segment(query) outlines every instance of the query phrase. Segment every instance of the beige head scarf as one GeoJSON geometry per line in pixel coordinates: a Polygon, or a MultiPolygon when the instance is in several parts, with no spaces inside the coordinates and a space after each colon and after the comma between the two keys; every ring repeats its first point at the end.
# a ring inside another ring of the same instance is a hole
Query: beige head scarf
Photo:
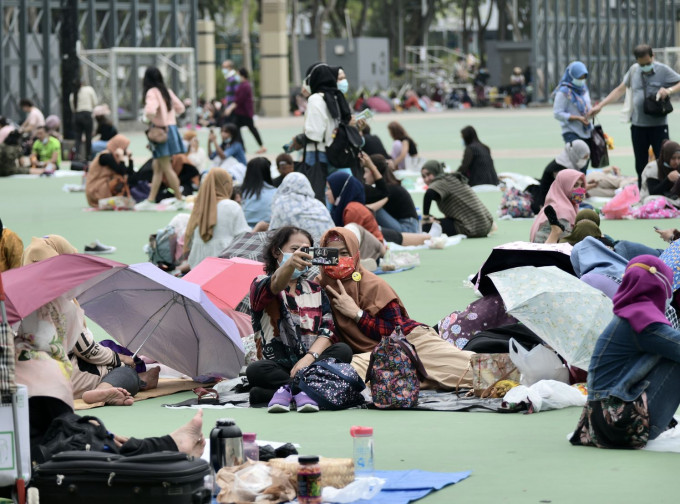
{"type": "Polygon", "coordinates": [[[48,235],[40,238],[33,237],[30,244],[24,251],[22,258],[22,266],[50,258],[58,255],[67,254],[75,254],[79,251],[69,243],[66,239],[59,235],[48,235]]]}
{"type": "Polygon", "coordinates": [[[208,242],[213,236],[213,229],[217,222],[217,203],[224,199],[230,199],[233,189],[233,180],[230,174],[225,170],[218,168],[214,168],[205,176],[200,186],[190,218],[186,229],[184,247],[186,251],[190,250],[191,243],[195,229],[198,228],[200,236],[204,242],[208,242]]]}

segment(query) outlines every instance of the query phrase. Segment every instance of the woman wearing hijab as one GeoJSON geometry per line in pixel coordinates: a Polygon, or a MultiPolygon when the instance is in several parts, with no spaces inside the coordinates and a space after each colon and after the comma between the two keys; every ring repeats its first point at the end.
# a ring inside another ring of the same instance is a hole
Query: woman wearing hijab
{"type": "Polygon", "coordinates": [[[588,162],[590,155],[590,150],[587,144],[582,140],[575,140],[566,144],[564,149],[544,170],[540,181],[540,185],[535,192],[532,193],[532,210],[534,214],[538,214],[543,206],[548,192],[559,172],[566,169],[570,169],[585,172],[585,168],[588,162]]]}
{"type": "Polygon", "coordinates": [[[192,269],[207,257],[217,257],[233,240],[235,236],[250,230],[240,205],[231,199],[233,188],[231,175],[224,170],[217,168],[210,171],[204,178],[197,195],[185,233],[184,244],[184,252],[188,257],[188,263],[192,269]]]}
{"type": "Polygon", "coordinates": [[[552,231],[550,226],[561,227],[559,238],[563,238],[573,228],[579,205],[585,197],[586,192],[585,183],[585,174],[570,168],[559,172],[551,186],[546,198],[544,207],[535,218],[530,233],[530,240],[535,243],[545,243],[552,231]],[[550,216],[553,222],[549,222],[549,217],[546,213],[546,208],[550,214],[556,215],[555,219],[550,216]]]}
{"type": "MultiPolygon", "coordinates": [[[[571,232],[559,240],[559,243],[567,243],[573,246],[585,239],[587,237],[592,237],[600,239],[603,236],[599,226],[592,221],[587,219],[585,219],[575,223],[571,232]]],[[[545,243],[556,243],[552,241],[550,236],[545,243]]]]}
{"type": "Polygon", "coordinates": [[[570,259],[576,276],[586,283],[601,291],[611,299],[613,299],[621,282],[628,261],[599,240],[593,237],[587,237],[575,245],[571,253],[570,259]]]}
{"type": "Polygon", "coordinates": [[[603,448],[642,448],[670,427],[680,402],[680,390],[677,385],[680,380],[680,332],[672,328],[664,312],[673,295],[671,270],[659,258],[644,255],[633,258],[628,264],[621,284],[614,298],[614,317],[598,339],[588,368],[588,400],[570,442],[575,445],[585,445],[603,448]]]}
{"type": "Polygon", "coordinates": [[[476,194],[464,180],[463,176],[459,173],[444,173],[445,164],[431,160],[422,165],[421,174],[428,187],[424,197],[423,206],[423,224],[431,224],[434,220],[430,213],[431,203],[435,201],[439,209],[444,215],[444,219],[437,219],[441,225],[444,234],[451,236],[462,234],[472,238],[487,236],[493,227],[493,217],[476,194]]]}
{"type": "Polygon", "coordinates": [[[249,365],[246,372],[251,387],[251,403],[256,404],[269,402],[269,412],[288,412],[294,400],[298,412],[314,412],[319,410],[318,405],[291,382],[295,374],[318,360],[334,358],[339,362],[349,363],[352,359],[352,350],[344,343],[339,342],[328,297],[318,284],[306,279],[304,274],[311,265],[312,256],[301,249],[312,246],[312,237],[306,230],[295,227],[282,227],[271,236],[264,250],[265,274],[254,279],[251,286],[250,297],[253,314],[253,329],[256,333],[259,360],[249,365]]]}
{"type": "Polygon", "coordinates": [[[97,208],[100,199],[107,198],[122,193],[126,184],[128,172],[133,172],[133,161],[129,150],[130,140],[122,134],[116,134],[107,144],[106,149],[98,154],[90,165],[87,173],[85,191],[89,206],[97,208]]]}
{"type": "Polygon", "coordinates": [[[2,219],[0,221],[0,273],[11,269],[20,267],[23,251],[23,243],[19,236],[11,230],[3,227],[2,219]]]}
{"type": "Polygon", "coordinates": [[[322,235],[335,225],[326,206],[316,199],[309,180],[301,173],[294,172],[286,175],[274,196],[271,205],[271,219],[269,225],[270,230],[291,226],[307,230],[311,235],[314,243],[319,243],[322,235]]]}
{"type": "Polygon", "coordinates": [[[335,266],[323,266],[321,273],[321,284],[330,297],[338,338],[349,345],[355,354],[351,363],[360,375],[365,377],[371,352],[384,336],[388,336],[399,326],[410,343],[414,345],[429,377],[421,386],[425,388],[453,389],[457,386],[468,388],[472,385],[472,374],[467,372],[472,352],[463,351],[441,339],[433,329],[411,319],[397,293],[384,280],[362,267],[358,243],[354,234],[345,228],[333,228],[323,236],[321,246],[339,249],[339,264],[335,266]]]}
{"type": "Polygon", "coordinates": [[[649,163],[645,168],[642,174],[642,184],[640,192],[641,200],[647,197],[656,195],[663,196],[671,200],[676,206],[680,205],[678,198],[680,195],[680,173],[678,170],[680,167],[680,144],[673,141],[667,140],[662,144],[661,153],[658,159],[649,163]]]}
{"type": "Polygon", "coordinates": [[[326,63],[316,63],[309,68],[303,84],[303,91],[309,95],[305,114],[304,133],[308,142],[304,162],[310,166],[314,166],[318,157],[319,162],[328,165],[328,160],[325,150],[333,141],[333,133],[340,122],[349,123],[351,119],[351,110],[342,92],[337,87],[337,75],[326,63]]]}
{"type": "Polygon", "coordinates": [[[591,101],[586,81],[589,73],[584,63],[576,61],[568,65],[562,78],[554,93],[553,116],[560,122],[562,135],[564,142],[568,143],[579,139],[585,141],[590,147],[593,127],[588,118],[588,114],[591,108],[591,101]]]}

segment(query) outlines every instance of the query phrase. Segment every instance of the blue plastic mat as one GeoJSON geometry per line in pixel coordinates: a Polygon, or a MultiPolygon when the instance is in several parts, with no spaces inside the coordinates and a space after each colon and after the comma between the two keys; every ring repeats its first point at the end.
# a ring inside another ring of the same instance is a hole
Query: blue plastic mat
{"type": "Polygon", "coordinates": [[[380,493],[370,500],[357,500],[355,504],[369,503],[374,504],[406,504],[424,497],[433,491],[439,490],[446,486],[457,483],[470,476],[471,471],[465,471],[453,473],[443,473],[418,470],[408,470],[404,471],[375,471],[374,476],[388,480],[380,493]]]}

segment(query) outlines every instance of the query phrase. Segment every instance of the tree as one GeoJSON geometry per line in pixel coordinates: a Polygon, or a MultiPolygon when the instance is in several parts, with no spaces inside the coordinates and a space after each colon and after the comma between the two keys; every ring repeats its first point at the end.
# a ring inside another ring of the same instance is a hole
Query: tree
{"type": "Polygon", "coordinates": [[[316,21],[316,36],[319,61],[326,62],[325,51],[325,40],[326,38],[324,30],[324,25],[330,13],[334,8],[337,0],[321,0],[319,3],[320,7],[320,11],[317,16],[316,21]]]}

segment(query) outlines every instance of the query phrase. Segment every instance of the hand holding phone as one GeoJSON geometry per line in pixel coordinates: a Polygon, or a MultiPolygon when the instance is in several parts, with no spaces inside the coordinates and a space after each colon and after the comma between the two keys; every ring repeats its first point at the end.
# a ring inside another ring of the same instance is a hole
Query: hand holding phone
{"type": "Polygon", "coordinates": [[[339,254],[338,249],[330,247],[321,247],[309,248],[305,247],[300,249],[301,250],[312,255],[311,264],[327,266],[332,265],[337,265],[339,261],[339,254]]]}

